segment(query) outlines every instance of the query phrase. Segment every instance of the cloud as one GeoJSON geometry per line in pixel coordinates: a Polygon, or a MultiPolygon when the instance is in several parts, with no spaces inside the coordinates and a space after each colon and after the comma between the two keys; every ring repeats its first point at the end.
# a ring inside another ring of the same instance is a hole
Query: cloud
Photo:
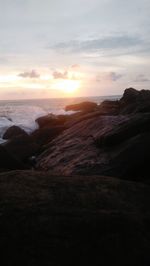
{"type": "Polygon", "coordinates": [[[68,79],[68,71],[61,72],[59,71],[54,71],[52,74],[53,78],[56,79],[68,79]]]}
{"type": "Polygon", "coordinates": [[[99,73],[96,77],[96,81],[99,82],[103,81],[103,80],[115,82],[121,79],[124,75],[119,73],[113,72],[110,72],[106,73],[99,73]]]}
{"type": "Polygon", "coordinates": [[[146,76],[145,78],[145,75],[141,74],[139,74],[134,81],[135,82],[149,82],[150,80],[150,78],[149,80],[146,76]]]}
{"type": "Polygon", "coordinates": [[[35,78],[39,78],[40,76],[40,74],[35,70],[30,71],[24,72],[19,74],[18,76],[24,78],[31,78],[31,79],[35,78]]]}
{"type": "Polygon", "coordinates": [[[77,69],[80,68],[80,65],[78,64],[74,64],[70,67],[73,69],[77,69]]]}
{"type": "Polygon", "coordinates": [[[109,79],[112,81],[116,81],[122,78],[123,76],[124,75],[114,72],[110,72],[108,76],[108,80],[109,79]]]}
{"type": "Polygon", "coordinates": [[[52,49],[62,52],[60,51],[75,52],[100,52],[112,50],[118,50],[125,49],[134,48],[138,46],[143,44],[143,40],[137,36],[119,35],[113,35],[115,36],[110,36],[97,39],[90,40],[80,41],[73,40],[68,42],[60,42],[55,45],[48,48],[52,49]]]}

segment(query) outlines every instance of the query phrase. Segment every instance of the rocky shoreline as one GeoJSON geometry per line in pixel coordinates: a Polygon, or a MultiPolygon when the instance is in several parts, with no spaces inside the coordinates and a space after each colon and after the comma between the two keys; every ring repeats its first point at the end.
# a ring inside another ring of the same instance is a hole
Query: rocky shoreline
{"type": "Polygon", "coordinates": [[[52,174],[71,175],[94,175],[92,174],[111,176],[132,180],[137,179],[145,182],[149,177],[148,167],[150,142],[149,138],[150,124],[150,91],[136,91],[133,87],[125,90],[124,94],[120,100],[112,101],[105,101],[98,105],[92,102],[85,102],[78,104],[71,105],[66,107],[66,111],[78,111],[71,115],[55,115],[51,114],[39,118],[35,121],[40,127],[29,135],[23,130],[16,126],[10,127],[5,133],[3,138],[8,141],[0,145],[0,169],[5,170],[29,169],[33,168],[39,170],[46,171],[50,170],[52,174]]]}
{"type": "Polygon", "coordinates": [[[15,126],[10,127],[3,136],[8,141],[0,145],[0,233],[1,237],[0,244],[2,255],[2,265],[50,265],[54,266],[67,265],[108,265],[112,264],[119,265],[146,266],[150,265],[150,211],[149,207],[150,199],[149,169],[150,133],[150,91],[143,90],[139,91],[131,88],[125,90],[121,99],[116,101],[105,101],[100,105],[90,102],[67,106],[66,110],[78,111],[71,115],[49,115],[36,119],[39,128],[29,135],[21,129],[15,126]]]}

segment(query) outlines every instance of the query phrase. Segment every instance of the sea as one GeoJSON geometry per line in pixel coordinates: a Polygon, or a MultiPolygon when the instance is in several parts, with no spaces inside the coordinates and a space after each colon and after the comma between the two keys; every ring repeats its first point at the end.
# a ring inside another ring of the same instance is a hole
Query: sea
{"type": "Polygon", "coordinates": [[[23,129],[29,134],[39,127],[35,120],[40,117],[51,113],[56,115],[63,114],[70,114],[73,112],[67,112],[65,111],[65,107],[70,104],[80,103],[81,102],[86,101],[90,101],[95,102],[98,104],[107,99],[108,100],[115,100],[120,98],[121,97],[119,95],[115,96],[105,96],[91,97],[69,98],[57,98],[45,99],[11,100],[0,100],[0,143],[6,142],[3,140],[3,136],[7,129],[12,126],[14,125],[18,126],[23,129]]]}

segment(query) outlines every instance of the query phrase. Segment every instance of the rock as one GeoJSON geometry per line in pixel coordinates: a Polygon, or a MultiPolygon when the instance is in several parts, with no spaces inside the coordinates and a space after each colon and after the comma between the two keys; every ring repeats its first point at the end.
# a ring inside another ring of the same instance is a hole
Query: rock
{"type": "Polygon", "coordinates": [[[123,116],[103,116],[92,113],[94,114],[90,116],[84,120],[82,120],[71,127],[67,129],[59,136],[55,139],[48,145],[45,148],[45,152],[40,155],[37,159],[37,168],[39,169],[50,170],[55,173],[60,174],[68,175],[73,174],[83,174],[89,172],[89,174],[92,174],[95,164],[99,172],[101,168],[104,163],[108,163],[108,157],[107,152],[100,152],[93,141],[101,136],[105,133],[114,129],[118,125],[122,122],[127,120],[127,118],[123,116]]]}
{"type": "Polygon", "coordinates": [[[50,144],[45,147],[45,151],[37,158],[37,169],[50,170],[53,174],[73,175],[71,174],[80,175],[98,175],[100,174],[110,176],[116,176],[120,178],[136,178],[146,183],[150,176],[149,163],[150,137],[150,113],[140,114],[136,114],[128,116],[124,116],[120,115],[116,116],[103,116],[99,115],[94,117],[94,112],[93,115],[79,122],[63,132],[60,136],[53,140],[50,144]]]}
{"type": "Polygon", "coordinates": [[[146,131],[150,131],[150,113],[142,114],[138,113],[140,114],[131,115],[129,120],[128,120],[125,122],[121,123],[115,127],[114,128],[114,129],[107,132],[98,139],[98,137],[96,141],[97,141],[97,145],[106,147],[113,146],[117,145],[128,139],[133,137],[141,133],[146,131]]]}
{"type": "Polygon", "coordinates": [[[10,139],[15,138],[15,137],[20,135],[25,136],[29,135],[24,131],[24,130],[17,126],[11,126],[10,129],[9,127],[5,133],[4,132],[3,139],[7,139],[5,140],[10,139]]]}
{"type": "Polygon", "coordinates": [[[103,101],[98,107],[98,111],[102,114],[100,115],[118,115],[120,110],[119,100],[118,102],[118,100],[114,101],[108,100],[103,101]]]}
{"type": "Polygon", "coordinates": [[[93,265],[97,266],[101,265],[132,266],[150,266],[150,186],[134,182],[123,181],[112,177],[95,176],[71,176],[67,177],[57,176],[51,176],[49,172],[45,173],[32,171],[12,171],[12,172],[0,174],[0,231],[1,239],[0,243],[1,257],[1,265],[20,265],[24,266],[28,265],[32,266],[39,265],[53,265],[57,266],[62,265],[72,266],[81,265],[93,265]]]}
{"type": "Polygon", "coordinates": [[[34,142],[40,145],[43,145],[48,143],[58,136],[60,134],[66,129],[64,126],[52,126],[46,127],[45,125],[45,127],[38,129],[31,134],[31,138],[32,138],[34,142]]]}
{"type": "Polygon", "coordinates": [[[28,160],[29,157],[34,156],[38,149],[38,146],[33,142],[31,137],[27,135],[20,135],[16,137],[15,137],[7,142],[2,144],[5,149],[11,154],[17,158],[19,160],[24,161],[28,160]]]}
{"type": "Polygon", "coordinates": [[[0,146],[0,172],[5,171],[19,169],[27,169],[27,166],[24,164],[17,158],[11,154],[1,145],[0,146]]]}
{"type": "Polygon", "coordinates": [[[120,100],[120,113],[123,114],[128,114],[142,112],[142,113],[146,112],[150,112],[150,91],[148,90],[144,90],[138,91],[132,88],[128,88],[130,89],[126,89],[124,93],[122,98],[120,100]]]}
{"type": "Polygon", "coordinates": [[[40,128],[44,128],[44,127],[48,128],[49,127],[60,126],[64,125],[65,121],[66,121],[66,117],[62,115],[63,116],[59,115],[61,116],[57,116],[50,114],[45,116],[44,116],[37,119],[36,120],[36,121],[38,124],[40,128]]]}
{"type": "Polygon", "coordinates": [[[66,106],[65,110],[68,111],[77,111],[88,112],[95,111],[97,107],[97,104],[93,102],[81,102],[83,103],[74,104],[66,106]]]}

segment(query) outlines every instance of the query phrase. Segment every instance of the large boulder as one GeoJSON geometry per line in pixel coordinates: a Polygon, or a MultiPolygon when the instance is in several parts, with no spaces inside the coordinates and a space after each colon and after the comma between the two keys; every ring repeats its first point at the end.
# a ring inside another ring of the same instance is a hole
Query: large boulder
{"type": "Polygon", "coordinates": [[[10,139],[14,138],[21,135],[22,136],[28,136],[28,135],[24,130],[19,127],[14,125],[15,126],[12,126],[6,130],[6,131],[3,136],[3,139],[7,140],[10,139]]]}
{"type": "Polygon", "coordinates": [[[97,107],[97,104],[93,102],[90,102],[86,101],[88,102],[77,103],[79,104],[74,104],[66,106],[65,110],[68,111],[77,111],[88,112],[95,111],[97,107]]]}
{"type": "Polygon", "coordinates": [[[58,266],[63,265],[70,266],[85,265],[90,266],[92,265],[97,266],[102,265],[108,266],[113,265],[120,266],[150,266],[150,186],[134,182],[123,181],[115,178],[111,178],[100,176],[71,176],[67,177],[59,176],[53,176],[49,173],[30,171],[12,171],[12,172],[0,174],[0,235],[1,265],[30,266],[53,265],[58,266]]]}

